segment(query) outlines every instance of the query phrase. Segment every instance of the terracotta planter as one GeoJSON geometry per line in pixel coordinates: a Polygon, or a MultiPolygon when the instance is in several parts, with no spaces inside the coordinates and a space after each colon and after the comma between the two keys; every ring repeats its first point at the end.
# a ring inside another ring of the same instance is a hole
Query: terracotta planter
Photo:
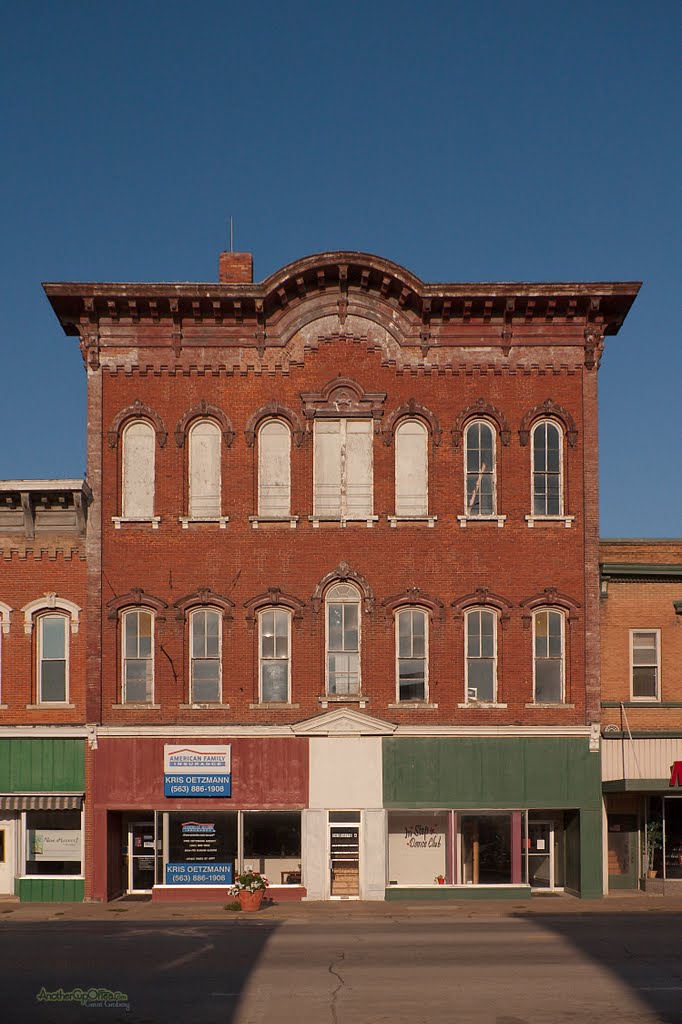
{"type": "Polygon", "coordinates": [[[647,872],[647,877],[651,879],[653,879],[657,877],[657,869],[649,869],[647,872]]]}
{"type": "Polygon", "coordinates": [[[249,912],[254,912],[259,910],[264,896],[264,889],[251,892],[243,890],[238,893],[238,897],[242,911],[249,912]]]}
{"type": "Polygon", "coordinates": [[[439,885],[443,885],[445,884],[445,880],[443,879],[438,879],[438,883],[439,885]]]}

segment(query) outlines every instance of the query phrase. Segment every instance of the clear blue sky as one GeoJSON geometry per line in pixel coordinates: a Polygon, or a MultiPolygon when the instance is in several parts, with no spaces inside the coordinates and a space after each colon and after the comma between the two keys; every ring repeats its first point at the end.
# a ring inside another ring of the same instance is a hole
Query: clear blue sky
{"type": "Polygon", "coordinates": [[[2,126],[2,377],[0,477],[78,476],[84,471],[85,377],[76,340],[64,337],[39,286],[42,280],[216,280],[218,251],[227,247],[226,219],[236,216],[235,248],[253,251],[257,280],[295,258],[327,249],[356,249],[385,255],[428,280],[641,280],[645,284],[619,337],[609,340],[600,373],[602,534],[606,536],[682,536],[680,249],[682,161],[682,4],[677,0],[650,3],[572,0],[568,2],[370,2],[320,3],[132,2],[97,4],[74,1],[5,4],[0,55],[2,126]]]}

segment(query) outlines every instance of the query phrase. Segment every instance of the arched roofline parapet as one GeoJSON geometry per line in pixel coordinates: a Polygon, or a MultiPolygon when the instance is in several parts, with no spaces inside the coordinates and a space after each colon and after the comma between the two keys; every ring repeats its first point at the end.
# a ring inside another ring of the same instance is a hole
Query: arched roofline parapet
{"type": "Polygon", "coordinates": [[[351,583],[360,591],[363,601],[363,608],[366,613],[371,613],[374,606],[375,596],[367,580],[360,574],[351,568],[346,562],[342,561],[337,567],[325,575],[316,586],[311,599],[312,608],[316,613],[320,610],[325,594],[329,587],[337,583],[351,583]]]}
{"type": "Polygon", "coordinates": [[[578,433],[577,427],[570,413],[564,408],[549,398],[543,402],[529,410],[524,416],[519,426],[519,438],[522,446],[526,446],[529,442],[530,434],[535,421],[548,418],[559,420],[565,430],[569,446],[573,448],[576,444],[578,433]]]}
{"type": "Polygon", "coordinates": [[[222,410],[202,399],[198,405],[187,411],[179,421],[174,432],[176,443],[179,449],[184,446],[188,430],[194,420],[201,419],[211,419],[217,422],[221,430],[225,446],[229,448],[233,442],[235,434],[230,420],[222,410]]]}
{"type": "Polygon", "coordinates": [[[245,430],[245,439],[248,447],[253,447],[258,429],[262,421],[269,419],[282,419],[287,423],[291,431],[295,447],[300,447],[304,438],[304,426],[300,418],[294,411],[272,399],[271,401],[254,412],[248,421],[245,430]]]}
{"type": "Polygon", "coordinates": [[[110,426],[108,433],[108,443],[111,448],[116,448],[123,428],[129,420],[140,419],[149,421],[154,429],[159,447],[164,448],[168,434],[162,419],[156,411],[138,399],[128,406],[117,413],[110,426]]]}
{"type": "Polygon", "coordinates": [[[496,425],[503,445],[507,447],[511,438],[511,431],[503,412],[482,397],[459,413],[451,432],[454,448],[460,448],[465,428],[469,421],[477,419],[485,419],[492,420],[496,425]]]}

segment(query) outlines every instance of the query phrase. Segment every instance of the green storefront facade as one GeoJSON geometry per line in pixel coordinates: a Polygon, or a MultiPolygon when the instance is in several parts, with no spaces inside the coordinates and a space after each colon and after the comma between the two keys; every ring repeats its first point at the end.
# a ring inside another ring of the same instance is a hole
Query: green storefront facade
{"type": "Polygon", "coordinates": [[[83,806],[85,785],[84,739],[72,736],[43,736],[39,737],[0,738],[0,893],[17,896],[26,902],[64,901],[81,901],[84,896],[83,806]]]}
{"type": "Polygon", "coordinates": [[[388,737],[383,739],[383,792],[388,821],[388,872],[387,899],[516,897],[541,889],[561,889],[590,899],[603,895],[601,770],[599,751],[590,748],[589,734],[577,735],[542,735],[406,737],[388,737]]]}

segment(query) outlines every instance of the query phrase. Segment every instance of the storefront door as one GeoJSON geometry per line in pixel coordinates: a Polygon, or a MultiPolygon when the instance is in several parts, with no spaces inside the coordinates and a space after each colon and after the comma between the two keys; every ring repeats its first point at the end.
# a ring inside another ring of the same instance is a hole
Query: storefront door
{"type": "Polygon", "coordinates": [[[137,822],[129,822],[128,831],[128,893],[143,893],[151,891],[154,884],[155,839],[153,821],[137,822]]]}
{"type": "Polygon", "coordinates": [[[613,813],[609,811],[607,816],[608,828],[608,845],[607,849],[608,863],[608,880],[609,890],[616,889],[637,889],[638,845],[638,820],[636,814],[613,813]]]}
{"type": "Polygon", "coordinates": [[[331,898],[348,899],[359,898],[360,846],[360,812],[349,812],[329,812],[330,874],[330,894],[331,898]]]}
{"type": "Polygon", "coordinates": [[[0,895],[14,894],[15,862],[15,819],[0,819],[0,895]]]}
{"type": "Polygon", "coordinates": [[[554,832],[553,821],[529,821],[528,828],[528,880],[532,889],[555,889],[554,853],[554,832]]]}

